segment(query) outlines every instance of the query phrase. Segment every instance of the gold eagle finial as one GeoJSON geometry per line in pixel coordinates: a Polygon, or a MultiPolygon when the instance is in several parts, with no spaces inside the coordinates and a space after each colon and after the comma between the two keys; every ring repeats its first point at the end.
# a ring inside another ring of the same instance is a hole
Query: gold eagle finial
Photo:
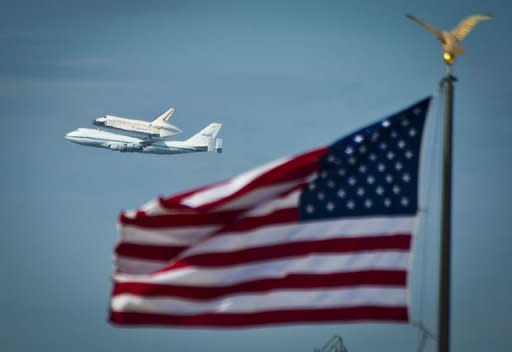
{"type": "Polygon", "coordinates": [[[463,20],[451,31],[445,31],[437,29],[424,21],[412,15],[408,14],[406,16],[416,22],[427,30],[433,33],[440,42],[441,40],[443,51],[443,59],[447,65],[453,65],[457,55],[464,55],[464,50],[460,44],[460,43],[469,33],[477,23],[484,20],[488,20],[493,18],[493,16],[489,14],[476,14],[468,17],[463,20]]]}

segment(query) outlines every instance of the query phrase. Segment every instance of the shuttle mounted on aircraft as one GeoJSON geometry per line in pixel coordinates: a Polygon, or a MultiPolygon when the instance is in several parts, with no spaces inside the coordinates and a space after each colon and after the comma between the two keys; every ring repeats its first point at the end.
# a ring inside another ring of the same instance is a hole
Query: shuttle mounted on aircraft
{"type": "Polygon", "coordinates": [[[66,134],[65,138],[71,142],[88,146],[104,148],[125,152],[134,152],[160,154],[177,154],[195,152],[207,152],[215,151],[219,153],[222,152],[223,139],[217,137],[222,125],[219,123],[212,123],[185,141],[173,141],[160,138],[150,138],[152,137],[141,138],[103,131],[98,129],[80,128],[66,134]]]}
{"type": "Polygon", "coordinates": [[[175,126],[166,122],[171,118],[175,110],[174,108],[170,108],[158,116],[151,122],[114,116],[112,115],[105,115],[95,119],[93,122],[96,125],[114,129],[152,136],[167,137],[179,134],[183,131],[175,126]]]}

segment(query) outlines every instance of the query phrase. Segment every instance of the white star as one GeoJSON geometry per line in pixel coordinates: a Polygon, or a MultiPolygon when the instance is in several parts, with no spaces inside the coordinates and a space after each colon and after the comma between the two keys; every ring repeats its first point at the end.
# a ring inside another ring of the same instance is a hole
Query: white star
{"type": "Polygon", "coordinates": [[[409,131],[409,135],[412,137],[414,137],[416,134],[416,130],[413,128],[412,127],[409,131]]]}
{"type": "Polygon", "coordinates": [[[376,193],[379,195],[382,195],[384,192],[384,188],[382,186],[378,186],[376,189],[376,193]]]}
{"type": "Polygon", "coordinates": [[[403,167],[402,163],[400,162],[396,162],[395,166],[396,170],[401,170],[403,167]]]}
{"type": "Polygon", "coordinates": [[[345,153],[349,155],[353,153],[354,150],[353,149],[351,146],[348,146],[347,148],[346,146],[345,153]]]}
{"type": "Polygon", "coordinates": [[[393,138],[397,138],[398,136],[397,132],[394,130],[392,130],[390,134],[391,137],[393,138]]]}
{"type": "Polygon", "coordinates": [[[379,163],[378,166],[378,170],[381,172],[383,172],[386,168],[384,164],[383,163],[379,163]]]}
{"type": "Polygon", "coordinates": [[[355,136],[354,141],[357,143],[359,143],[363,141],[363,136],[359,134],[355,136]]]}
{"type": "Polygon", "coordinates": [[[400,149],[403,149],[404,148],[406,144],[404,140],[399,140],[398,144],[397,144],[400,149]]]}
{"type": "Polygon", "coordinates": [[[339,189],[337,193],[338,197],[340,198],[344,198],[346,194],[345,190],[343,189],[339,189]]]}
{"type": "Polygon", "coordinates": [[[387,148],[387,144],[385,142],[381,142],[379,145],[379,148],[382,150],[386,150],[387,148]]]}
{"type": "Polygon", "coordinates": [[[344,176],[346,173],[345,169],[341,168],[339,168],[337,173],[338,173],[339,176],[344,176]]]}
{"type": "Polygon", "coordinates": [[[335,207],[335,206],[332,202],[328,202],[326,206],[326,209],[329,211],[333,211],[335,207]]]}
{"type": "Polygon", "coordinates": [[[361,187],[360,186],[357,190],[357,193],[359,196],[363,196],[365,193],[364,189],[361,187]]]}
{"type": "Polygon", "coordinates": [[[392,203],[390,199],[389,198],[385,198],[384,203],[385,206],[389,208],[390,207],[392,203]]]}
{"type": "Polygon", "coordinates": [[[409,125],[409,120],[404,118],[401,123],[404,127],[409,125]]]}
{"type": "Polygon", "coordinates": [[[327,186],[330,188],[334,188],[336,184],[333,180],[329,180],[327,183],[327,186]]]}
{"type": "Polygon", "coordinates": [[[327,160],[332,163],[334,163],[336,159],[336,158],[333,154],[329,154],[328,157],[328,159],[327,160]]]}
{"type": "Polygon", "coordinates": [[[372,184],[374,183],[375,179],[372,175],[369,175],[367,178],[367,183],[372,184]]]}
{"type": "Polygon", "coordinates": [[[374,142],[378,139],[380,135],[379,134],[378,132],[374,132],[373,134],[372,132],[371,140],[374,142]]]}
{"type": "Polygon", "coordinates": [[[390,160],[392,160],[394,158],[395,154],[391,151],[390,150],[387,154],[387,158],[390,160]]]}
{"type": "Polygon", "coordinates": [[[351,186],[355,185],[357,181],[355,177],[351,176],[350,178],[349,176],[348,182],[351,186]]]}
{"type": "Polygon", "coordinates": [[[401,199],[401,203],[403,206],[407,206],[409,203],[409,201],[407,197],[402,197],[401,199]]]}
{"type": "Polygon", "coordinates": [[[361,166],[360,164],[359,171],[361,173],[365,173],[367,171],[367,167],[363,164],[361,166]]]}
{"type": "Polygon", "coordinates": [[[356,163],[356,158],[352,157],[351,156],[348,160],[349,163],[353,165],[354,164],[356,163]]]}
{"type": "Polygon", "coordinates": [[[361,145],[359,148],[359,153],[361,154],[365,154],[367,150],[367,147],[365,145],[361,145]]]}
{"type": "Polygon", "coordinates": [[[346,205],[348,207],[346,208],[353,209],[355,207],[355,203],[351,200],[349,200],[346,205]]]}
{"type": "Polygon", "coordinates": [[[325,194],[321,192],[320,191],[317,195],[317,197],[319,200],[323,200],[325,198],[325,194]]]}
{"type": "Polygon", "coordinates": [[[390,121],[386,120],[385,119],[382,123],[382,126],[387,128],[388,127],[390,126],[390,121]]]}
{"type": "Polygon", "coordinates": [[[397,194],[400,192],[400,187],[398,185],[394,185],[393,187],[393,191],[396,195],[397,194]]]}
{"type": "Polygon", "coordinates": [[[373,204],[372,200],[370,199],[366,199],[364,203],[367,208],[371,208],[373,204]]]}
{"type": "Polygon", "coordinates": [[[408,182],[409,182],[411,178],[409,174],[408,173],[404,173],[402,177],[402,180],[407,183],[408,182]]]}
{"type": "Polygon", "coordinates": [[[307,205],[306,210],[306,212],[310,214],[314,212],[315,209],[314,208],[312,205],[307,205]]]}
{"type": "Polygon", "coordinates": [[[325,179],[327,176],[328,175],[326,171],[322,171],[320,175],[321,178],[325,179]]]}
{"type": "Polygon", "coordinates": [[[385,180],[386,178],[386,182],[391,183],[393,180],[393,178],[391,174],[387,174],[385,180]]]}
{"type": "Polygon", "coordinates": [[[407,150],[405,154],[405,155],[407,159],[411,159],[412,158],[414,154],[411,152],[413,151],[407,150]]]}
{"type": "Polygon", "coordinates": [[[369,156],[369,158],[371,161],[375,161],[377,158],[375,153],[371,153],[369,156]]]}
{"type": "Polygon", "coordinates": [[[414,115],[419,115],[422,111],[422,109],[418,107],[414,109],[413,112],[414,115]]]}
{"type": "Polygon", "coordinates": [[[314,191],[316,188],[316,184],[314,183],[309,183],[308,188],[310,189],[308,190],[314,191]]]}

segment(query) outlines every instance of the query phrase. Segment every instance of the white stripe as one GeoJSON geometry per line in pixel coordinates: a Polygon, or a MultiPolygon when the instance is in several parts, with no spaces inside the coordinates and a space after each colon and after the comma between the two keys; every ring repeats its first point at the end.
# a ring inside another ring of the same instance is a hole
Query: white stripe
{"type": "Polygon", "coordinates": [[[137,259],[119,256],[114,258],[116,271],[123,273],[130,274],[139,275],[144,274],[148,274],[160,269],[164,268],[169,262],[156,261],[152,261],[147,259],[137,259]]]}
{"type": "Polygon", "coordinates": [[[182,203],[191,207],[195,207],[214,202],[220,199],[228,196],[236,192],[264,173],[275,167],[288,161],[290,158],[282,158],[262,166],[241,174],[225,182],[202,191],[199,191],[190,196],[183,199],[182,203]]]}
{"type": "Polygon", "coordinates": [[[291,208],[297,208],[299,203],[300,193],[301,195],[302,190],[297,190],[282,197],[273,199],[268,201],[253,209],[245,213],[244,217],[255,217],[260,216],[269,215],[274,212],[282,209],[291,208]]]}
{"type": "MultiPolygon", "coordinates": [[[[165,214],[167,213],[165,209],[161,207],[159,200],[160,199],[156,199],[148,202],[143,205],[140,209],[142,211],[147,215],[153,215],[151,216],[165,214]]],[[[132,219],[136,218],[137,212],[138,214],[139,209],[135,210],[131,209],[133,210],[128,210],[124,211],[124,216],[132,219]]]]}
{"type": "Polygon", "coordinates": [[[300,184],[304,182],[304,179],[300,179],[295,181],[291,182],[275,184],[265,187],[260,187],[237,198],[219,207],[216,211],[235,210],[240,209],[251,208],[263,202],[268,202],[269,200],[277,195],[292,189],[300,184]]]}
{"type": "Polygon", "coordinates": [[[400,217],[383,217],[317,221],[311,222],[275,225],[261,227],[251,231],[236,232],[218,235],[201,242],[182,253],[181,257],[202,253],[214,253],[227,252],[264,246],[312,240],[319,240],[341,238],[351,238],[363,236],[387,236],[395,234],[404,234],[412,232],[416,216],[404,216],[400,217]]]}
{"type": "Polygon", "coordinates": [[[195,244],[221,227],[218,225],[212,226],[211,225],[205,226],[189,227],[166,229],[154,229],[142,228],[131,225],[121,225],[119,229],[121,238],[121,242],[126,243],[142,244],[161,245],[170,245],[185,246],[195,244]]]}
{"type": "Polygon", "coordinates": [[[161,284],[170,283],[178,285],[229,285],[258,279],[273,278],[281,278],[291,273],[312,274],[350,272],[373,269],[394,270],[407,270],[409,251],[387,250],[389,251],[373,251],[343,254],[324,254],[274,260],[267,260],[263,262],[235,265],[225,268],[203,268],[191,267],[156,273],[151,275],[141,275],[119,274],[115,275],[114,279],[119,282],[161,283],[161,284]]]}
{"type": "Polygon", "coordinates": [[[112,311],[171,314],[176,315],[192,315],[206,313],[248,313],[262,311],[285,309],[314,309],[337,308],[364,306],[384,306],[389,307],[406,306],[406,288],[384,288],[371,287],[317,289],[295,290],[282,290],[259,294],[238,294],[206,301],[201,301],[186,299],[164,298],[145,298],[137,295],[123,294],[112,297],[111,305],[112,311]]]}
{"type": "MultiPolygon", "coordinates": [[[[261,203],[267,208],[275,206],[282,198],[272,199],[274,197],[305,182],[306,178],[303,178],[292,182],[276,184],[266,187],[260,187],[245,194],[213,210],[216,212],[220,211],[245,209],[254,207],[261,203]]],[[[140,208],[145,214],[149,216],[179,214],[195,214],[194,210],[178,209],[180,210],[163,208],[158,199],[149,202],[140,208]]],[[[128,218],[135,218],[138,210],[128,210],[123,213],[128,218]]],[[[300,194],[300,190],[294,192],[295,202],[293,203],[296,207],[298,203],[298,198],[300,194]]],[[[258,209],[251,211],[251,215],[261,215],[258,213],[258,209]]],[[[287,198],[290,203],[294,198],[287,198]]],[[[282,204],[283,208],[286,204],[282,204]]]]}

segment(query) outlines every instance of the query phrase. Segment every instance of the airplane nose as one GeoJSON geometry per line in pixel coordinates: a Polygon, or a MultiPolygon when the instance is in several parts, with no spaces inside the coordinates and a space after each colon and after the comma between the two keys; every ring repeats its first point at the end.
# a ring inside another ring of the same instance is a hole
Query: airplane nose
{"type": "Polygon", "coordinates": [[[65,134],[65,139],[72,141],[73,141],[75,136],[76,136],[76,131],[72,131],[65,134]]]}

